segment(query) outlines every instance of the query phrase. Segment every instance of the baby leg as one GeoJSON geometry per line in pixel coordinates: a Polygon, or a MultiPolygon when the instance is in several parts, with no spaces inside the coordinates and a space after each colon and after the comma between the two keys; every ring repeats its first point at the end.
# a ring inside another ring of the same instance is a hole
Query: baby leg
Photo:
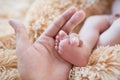
{"type": "Polygon", "coordinates": [[[90,56],[90,55],[92,51],[94,47],[95,49],[98,40],[101,33],[105,31],[105,30],[109,28],[110,23],[109,20],[110,16],[108,15],[100,15],[98,16],[92,16],[87,19],[84,24],[79,34],[80,36],[80,38],[83,42],[83,48],[85,48],[88,53],[84,53],[89,56],[90,56]]]}
{"type": "Polygon", "coordinates": [[[113,46],[111,45],[119,44],[120,42],[120,18],[116,20],[115,20],[112,25],[111,25],[109,29],[108,29],[100,35],[99,41],[98,42],[98,46],[104,46],[108,45],[113,46]]]}

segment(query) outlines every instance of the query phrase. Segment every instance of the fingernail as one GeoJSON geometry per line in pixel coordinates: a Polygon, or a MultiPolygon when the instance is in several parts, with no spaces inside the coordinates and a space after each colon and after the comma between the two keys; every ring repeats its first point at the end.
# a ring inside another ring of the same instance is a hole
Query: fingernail
{"type": "Polygon", "coordinates": [[[85,12],[82,10],[76,12],[76,16],[74,17],[78,18],[85,18],[85,12]],[[82,16],[83,17],[81,17],[81,16],[82,16]]]}

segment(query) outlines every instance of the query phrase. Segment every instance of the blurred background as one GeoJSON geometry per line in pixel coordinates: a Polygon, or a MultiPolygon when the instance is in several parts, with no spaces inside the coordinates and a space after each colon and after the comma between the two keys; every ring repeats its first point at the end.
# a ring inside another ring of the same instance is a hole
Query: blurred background
{"type": "Polygon", "coordinates": [[[10,25],[8,23],[9,19],[13,18],[16,19],[21,20],[19,21],[24,21],[24,16],[25,18],[26,14],[27,11],[35,0],[0,0],[0,36],[8,35],[9,34],[14,32],[14,31],[10,25]]]}

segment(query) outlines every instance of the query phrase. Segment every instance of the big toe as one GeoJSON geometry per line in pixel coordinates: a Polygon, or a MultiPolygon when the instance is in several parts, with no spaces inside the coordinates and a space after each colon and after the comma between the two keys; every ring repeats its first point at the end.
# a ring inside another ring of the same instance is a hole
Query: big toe
{"type": "Polygon", "coordinates": [[[68,37],[67,33],[62,30],[59,32],[59,36],[60,40],[62,40],[66,38],[67,37],[68,37]]]}
{"type": "Polygon", "coordinates": [[[78,37],[74,36],[75,37],[70,38],[70,44],[73,46],[77,46],[77,47],[81,46],[83,42],[82,43],[82,39],[81,41],[78,37]]]}

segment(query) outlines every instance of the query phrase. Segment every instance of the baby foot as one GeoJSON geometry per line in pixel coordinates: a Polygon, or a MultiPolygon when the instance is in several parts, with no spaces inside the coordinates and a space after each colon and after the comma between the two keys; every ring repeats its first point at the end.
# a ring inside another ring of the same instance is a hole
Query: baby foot
{"type": "Polygon", "coordinates": [[[80,38],[76,35],[78,34],[74,34],[68,35],[63,31],[61,30],[57,36],[56,37],[56,43],[55,47],[58,51],[58,52],[62,58],[73,64],[77,66],[85,66],[87,63],[88,59],[86,58],[89,58],[85,56],[87,55],[83,53],[88,52],[84,49],[83,48],[83,41],[79,39],[80,38]]]}
{"type": "MultiPolygon", "coordinates": [[[[63,42],[65,39],[69,39],[69,38],[71,39],[67,41],[69,42],[66,42],[71,44],[70,45],[74,46],[78,46],[83,43],[82,42],[81,40],[80,42],[77,36],[79,36],[75,34],[71,34],[69,37],[63,30],[62,32],[62,29],[56,37],[56,43],[55,48],[58,49],[59,47],[59,43],[63,42]]],[[[59,49],[58,51],[60,51],[59,49]]],[[[66,44],[67,43],[65,43],[65,44],[66,44]]]]}

